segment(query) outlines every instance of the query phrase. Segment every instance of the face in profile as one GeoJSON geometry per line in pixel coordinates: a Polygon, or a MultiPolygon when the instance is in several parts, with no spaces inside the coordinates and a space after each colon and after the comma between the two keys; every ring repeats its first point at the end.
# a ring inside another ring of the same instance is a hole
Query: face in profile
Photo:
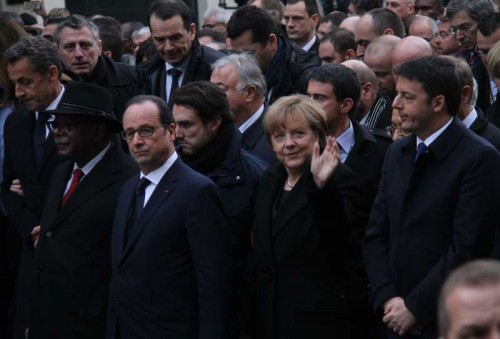
{"type": "Polygon", "coordinates": [[[271,141],[272,147],[277,157],[284,165],[288,172],[302,173],[310,166],[313,150],[314,143],[318,140],[318,137],[304,119],[297,114],[287,117],[281,126],[271,133],[271,141]]]}

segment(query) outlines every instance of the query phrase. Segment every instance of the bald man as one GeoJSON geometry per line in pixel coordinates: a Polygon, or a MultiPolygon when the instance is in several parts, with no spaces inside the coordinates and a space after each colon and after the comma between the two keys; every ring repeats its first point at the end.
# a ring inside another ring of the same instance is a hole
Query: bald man
{"type": "Polygon", "coordinates": [[[403,39],[399,42],[395,46],[391,56],[391,59],[393,70],[402,64],[412,60],[416,60],[420,58],[433,55],[433,51],[431,45],[427,41],[422,38],[414,36],[408,36],[403,39]]]}
{"type": "Polygon", "coordinates": [[[391,103],[386,99],[381,96],[378,92],[378,80],[373,71],[364,63],[358,60],[348,60],[341,63],[355,72],[361,84],[361,92],[357,107],[351,116],[358,120],[363,125],[369,128],[375,136],[381,137],[385,138],[389,136],[387,129],[391,124],[391,103]]]}
{"type": "Polygon", "coordinates": [[[409,25],[408,36],[415,36],[420,37],[429,42],[433,50],[434,55],[436,54],[437,46],[436,42],[437,34],[437,30],[438,28],[435,20],[434,20],[429,17],[421,15],[414,15],[411,19],[409,25]]]}
{"type": "Polygon", "coordinates": [[[360,19],[360,16],[356,15],[352,15],[354,16],[350,16],[343,20],[339,26],[339,28],[343,28],[355,34],[355,29],[360,19]]]}
{"type": "Polygon", "coordinates": [[[372,69],[376,76],[378,81],[379,90],[380,94],[388,97],[392,100],[395,96],[395,83],[392,71],[393,67],[391,59],[392,53],[395,47],[401,40],[400,38],[392,35],[384,35],[377,38],[370,43],[365,53],[364,60],[365,64],[372,69]]]}

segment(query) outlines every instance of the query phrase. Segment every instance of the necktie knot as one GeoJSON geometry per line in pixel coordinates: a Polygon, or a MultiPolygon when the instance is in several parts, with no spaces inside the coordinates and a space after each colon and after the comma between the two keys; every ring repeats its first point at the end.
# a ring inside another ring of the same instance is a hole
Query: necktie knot
{"type": "Polygon", "coordinates": [[[417,151],[415,161],[417,161],[419,157],[428,152],[428,147],[424,142],[420,142],[417,147],[417,151]]]}
{"type": "Polygon", "coordinates": [[[172,78],[173,81],[178,81],[179,78],[182,73],[181,71],[175,68],[172,68],[167,71],[167,72],[172,78]]]}
{"type": "Polygon", "coordinates": [[[145,191],[146,187],[152,182],[145,177],[144,177],[139,180],[139,181],[136,188],[136,194],[138,194],[145,191]]]}
{"type": "Polygon", "coordinates": [[[73,172],[73,177],[72,181],[75,181],[79,182],[84,175],[83,171],[79,168],[76,168],[73,172]]]}

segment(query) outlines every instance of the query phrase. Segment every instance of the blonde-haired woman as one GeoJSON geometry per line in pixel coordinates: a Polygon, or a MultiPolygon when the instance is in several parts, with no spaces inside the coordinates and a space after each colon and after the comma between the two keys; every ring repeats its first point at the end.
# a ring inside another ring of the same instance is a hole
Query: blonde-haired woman
{"type": "Polygon", "coordinates": [[[346,294],[347,288],[344,283],[349,267],[349,225],[346,213],[355,194],[355,188],[348,183],[352,172],[340,164],[338,147],[334,138],[326,135],[326,122],[324,112],[316,102],[302,94],[279,98],[266,112],[263,123],[266,132],[279,161],[263,175],[257,201],[254,229],[254,263],[256,268],[257,338],[347,338],[350,326],[347,316],[346,294]]]}

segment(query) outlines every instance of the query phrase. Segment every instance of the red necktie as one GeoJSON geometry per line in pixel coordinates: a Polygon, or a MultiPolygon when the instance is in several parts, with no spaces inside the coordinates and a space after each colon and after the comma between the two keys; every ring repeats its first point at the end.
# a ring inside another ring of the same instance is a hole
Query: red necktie
{"type": "Polygon", "coordinates": [[[67,201],[69,199],[76,189],[81,179],[84,175],[83,171],[78,168],[73,171],[73,174],[71,182],[71,183],[69,188],[64,195],[61,203],[61,207],[63,207],[67,201]]]}

